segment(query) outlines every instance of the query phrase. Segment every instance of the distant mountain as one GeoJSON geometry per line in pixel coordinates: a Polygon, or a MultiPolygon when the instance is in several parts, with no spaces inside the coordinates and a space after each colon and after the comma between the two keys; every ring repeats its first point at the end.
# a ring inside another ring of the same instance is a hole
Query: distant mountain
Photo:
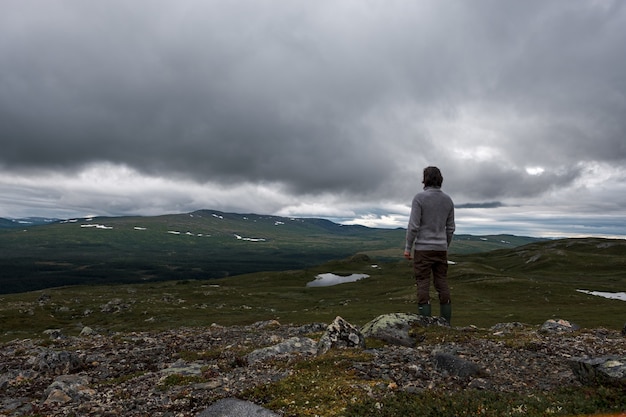
{"type": "MultiPolygon", "coordinates": [[[[254,272],[304,269],[332,260],[343,259],[358,253],[365,253],[377,262],[401,260],[405,234],[404,229],[375,229],[362,226],[342,225],[324,219],[304,218],[289,218],[265,215],[228,213],[212,210],[201,210],[192,213],[146,217],[100,217],[44,222],[24,228],[5,228],[0,236],[0,293],[21,292],[42,288],[81,284],[99,284],[218,278],[254,272]]],[[[509,236],[481,236],[458,235],[451,249],[452,254],[473,253],[502,248],[510,248],[540,240],[536,238],[509,236]]]]}
{"type": "Polygon", "coordinates": [[[0,229],[7,228],[27,227],[31,226],[35,226],[53,223],[59,221],[59,219],[50,218],[34,217],[28,217],[26,218],[12,219],[0,218],[0,229]]]}

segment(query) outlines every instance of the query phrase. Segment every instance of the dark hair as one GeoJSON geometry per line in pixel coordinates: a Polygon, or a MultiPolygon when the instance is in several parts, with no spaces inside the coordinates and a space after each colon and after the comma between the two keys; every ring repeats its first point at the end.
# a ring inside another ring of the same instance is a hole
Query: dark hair
{"type": "Polygon", "coordinates": [[[423,172],[423,181],[424,187],[430,187],[434,186],[437,187],[441,187],[443,180],[442,174],[438,168],[433,166],[428,166],[430,167],[425,168],[423,172]]]}

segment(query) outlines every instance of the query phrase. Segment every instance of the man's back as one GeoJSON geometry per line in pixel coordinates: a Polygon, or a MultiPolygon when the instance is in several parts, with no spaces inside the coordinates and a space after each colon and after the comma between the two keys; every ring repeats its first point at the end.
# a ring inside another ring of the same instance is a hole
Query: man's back
{"type": "Polygon", "coordinates": [[[454,205],[452,199],[438,187],[427,187],[421,192],[416,194],[412,202],[412,210],[407,232],[407,246],[415,245],[415,250],[447,250],[455,229],[454,214],[454,205]]]}

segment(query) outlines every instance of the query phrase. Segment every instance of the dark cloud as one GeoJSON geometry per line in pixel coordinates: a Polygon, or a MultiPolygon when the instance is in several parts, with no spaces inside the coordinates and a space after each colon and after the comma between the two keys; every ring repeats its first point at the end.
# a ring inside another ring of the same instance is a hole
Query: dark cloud
{"type": "Polygon", "coordinates": [[[7,0],[0,7],[0,169],[13,173],[47,169],[73,174],[96,162],[127,166],[145,175],[224,184],[279,184],[290,197],[332,193],[363,202],[374,198],[401,201],[418,188],[422,167],[432,164],[442,167],[446,187],[458,196],[457,201],[493,201],[539,197],[576,184],[583,177],[586,164],[599,163],[622,167],[626,156],[626,61],[621,57],[626,40],[626,7],[622,1],[585,2],[557,1],[396,2],[374,3],[334,1],[237,2],[223,1],[115,1],[99,4],[76,0],[47,2],[7,0]]]}
{"type": "Polygon", "coordinates": [[[459,209],[463,209],[470,208],[468,209],[481,208],[499,208],[505,206],[500,202],[495,201],[493,202],[477,203],[473,203],[455,204],[455,208],[459,209]]]}

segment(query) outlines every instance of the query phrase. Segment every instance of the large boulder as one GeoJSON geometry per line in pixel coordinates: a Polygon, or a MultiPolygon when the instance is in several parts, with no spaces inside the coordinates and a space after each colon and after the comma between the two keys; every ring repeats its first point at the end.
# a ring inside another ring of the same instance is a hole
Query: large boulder
{"type": "Polygon", "coordinates": [[[365,339],[362,333],[354,326],[342,318],[337,316],[333,322],[328,327],[318,343],[317,350],[317,354],[323,354],[332,348],[365,348],[365,339]]]}
{"type": "Polygon", "coordinates": [[[584,383],[614,383],[626,386],[626,356],[605,356],[593,358],[570,358],[569,363],[575,375],[584,383]]]}
{"type": "Polygon", "coordinates": [[[438,326],[449,327],[448,321],[440,317],[433,317],[423,316],[412,313],[392,313],[379,316],[362,327],[361,331],[365,337],[377,339],[381,340],[390,344],[412,347],[420,340],[412,334],[411,330],[416,327],[423,327],[438,326]]]}

